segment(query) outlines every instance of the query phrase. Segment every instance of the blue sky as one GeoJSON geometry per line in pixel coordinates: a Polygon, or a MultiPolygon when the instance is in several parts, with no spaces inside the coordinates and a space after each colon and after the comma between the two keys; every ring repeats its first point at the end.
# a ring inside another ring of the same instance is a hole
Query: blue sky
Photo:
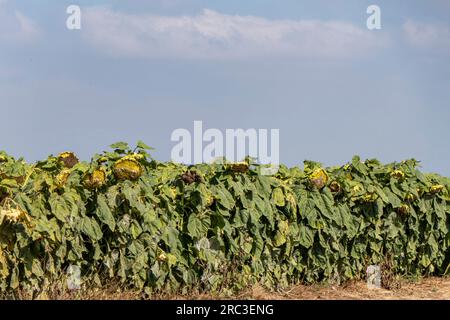
{"type": "Polygon", "coordinates": [[[193,120],[202,120],[205,128],[275,128],[280,130],[280,161],[291,166],[301,164],[304,159],[318,160],[327,165],[345,163],[355,154],[388,162],[414,157],[422,162],[424,170],[450,175],[450,105],[450,2],[443,0],[427,1],[320,1],[281,0],[239,1],[235,0],[69,1],[24,1],[0,0],[0,148],[31,161],[66,150],[73,150],[83,159],[117,141],[134,142],[141,139],[155,148],[154,156],[162,161],[168,159],[174,143],[170,141],[171,132],[178,128],[193,129],[193,120]],[[66,6],[78,4],[82,11],[82,30],[69,31],[66,27],[66,6]],[[366,29],[366,7],[376,3],[381,9],[382,30],[366,29]]]}

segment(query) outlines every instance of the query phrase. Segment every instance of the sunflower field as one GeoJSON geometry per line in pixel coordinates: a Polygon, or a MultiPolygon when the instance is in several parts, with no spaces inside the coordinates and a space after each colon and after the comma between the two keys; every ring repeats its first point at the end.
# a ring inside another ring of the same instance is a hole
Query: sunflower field
{"type": "Polygon", "coordinates": [[[142,290],[147,293],[162,292],[188,292],[193,289],[211,292],[235,292],[256,283],[273,290],[297,283],[311,283],[365,278],[366,266],[384,263],[388,258],[393,274],[400,276],[442,275],[448,272],[450,260],[450,179],[436,174],[425,174],[418,170],[419,163],[413,159],[385,165],[374,159],[363,161],[356,155],[348,164],[327,168],[316,162],[305,161],[303,166],[290,168],[281,165],[275,175],[262,174],[263,166],[249,158],[239,163],[221,162],[188,166],[169,162],[159,162],[148,154],[150,148],[140,141],[134,149],[121,141],[110,146],[111,150],[94,155],[90,162],[80,161],[73,152],[65,152],[31,164],[0,151],[0,293],[6,294],[18,291],[38,292],[65,278],[69,267],[78,266],[83,286],[99,287],[111,281],[119,282],[122,290],[142,290]]]}

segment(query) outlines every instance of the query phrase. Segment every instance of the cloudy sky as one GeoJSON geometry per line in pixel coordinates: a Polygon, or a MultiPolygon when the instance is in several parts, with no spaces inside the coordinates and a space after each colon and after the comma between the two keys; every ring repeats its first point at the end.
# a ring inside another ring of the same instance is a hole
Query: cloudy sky
{"type": "Polygon", "coordinates": [[[450,175],[450,2],[445,0],[424,1],[416,0],[365,1],[357,0],[208,0],[52,1],[0,0],[0,148],[31,161],[66,150],[73,150],[83,159],[117,141],[134,142],[141,139],[155,148],[154,156],[161,160],[169,159],[174,142],[170,140],[171,133],[178,128],[193,130],[193,120],[202,120],[204,128],[260,128],[280,130],[280,161],[289,165],[301,164],[304,159],[318,160],[328,165],[344,163],[355,154],[388,162],[414,157],[421,161],[425,170],[450,175]],[[66,9],[71,3],[81,7],[81,30],[68,30],[66,9]],[[367,6],[375,4],[381,8],[381,30],[367,30],[367,6]]]}

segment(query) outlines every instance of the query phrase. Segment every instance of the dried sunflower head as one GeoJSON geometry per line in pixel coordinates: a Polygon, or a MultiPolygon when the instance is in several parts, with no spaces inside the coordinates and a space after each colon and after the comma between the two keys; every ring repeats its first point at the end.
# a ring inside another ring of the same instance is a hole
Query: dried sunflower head
{"type": "Polygon", "coordinates": [[[136,180],[141,176],[143,172],[143,168],[136,158],[136,155],[128,155],[116,161],[113,168],[113,172],[117,179],[122,180],[136,180]]]}
{"type": "Polygon", "coordinates": [[[25,222],[29,223],[31,220],[27,213],[19,207],[17,206],[12,207],[10,203],[7,203],[4,207],[0,208],[0,222],[4,220],[5,220],[11,223],[24,222],[25,222]]]}
{"type": "Polygon", "coordinates": [[[243,173],[247,172],[249,168],[249,164],[246,162],[238,162],[234,163],[231,163],[229,166],[232,171],[237,172],[243,173]]]}
{"type": "Polygon", "coordinates": [[[84,181],[83,181],[85,186],[90,189],[95,189],[99,188],[105,184],[106,180],[106,173],[104,169],[100,168],[95,170],[90,174],[89,173],[84,176],[84,181]]]}
{"type": "Polygon", "coordinates": [[[422,197],[424,193],[424,190],[421,188],[417,188],[416,190],[419,196],[422,197]]]}
{"type": "Polygon", "coordinates": [[[203,180],[202,176],[195,171],[191,170],[189,170],[181,175],[181,179],[182,179],[184,183],[189,184],[196,182],[202,182],[203,180]]]}
{"type": "Polygon", "coordinates": [[[215,200],[213,195],[211,194],[213,193],[209,193],[207,194],[206,195],[206,206],[209,207],[212,205],[213,205],[214,201],[215,200]]]}
{"type": "Polygon", "coordinates": [[[409,193],[405,196],[405,200],[409,202],[411,202],[417,200],[417,196],[412,193],[409,193]]]}
{"type": "Polygon", "coordinates": [[[404,178],[405,176],[404,172],[400,170],[395,170],[393,171],[392,171],[390,175],[394,178],[400,180],[404,178]]]}
{"type": "Polygon", "coordinates": [[[332,181],[329,186],[330,190],[334,193],[339,193],[341,191],[341,187],[339,183],[336,181],[332,181]]]}
{"type": "Polygon", "coordinates": [[[79,161],[75,154],[72,152],[62,152],[64,153],[60,153],[58,156],[59,161],[63,164],[65,168],[71,168],[76,165],[79,161]]]}
{"type": "Polygon", "coordinates": [[[322,189],[327,183],[329,178],[327,172],[322,168],[318,168],[309,175],[309,182],[314,186],[319,189],[322,189]]]}
{"type": "Polygon", "coordinates": [[[404,204],[402,205],[397,209],[399,214],[404,215],[408,214],[410,210],[410,207],[408,205],[404,204]]]}
{"type": "Polygon", "coordinates": [[[372,193],[366,193],[363,197],[363,201],[367,203],[371,203],[375,202],[378,198],[378,195],[376,193],[370,192],[372,193]]]}
{"type": "Polygon", "coordinates": [[[430,192],[433,194],[437,194],[442,192],[444,190],[444,186],[439,184],[438,185],[434,185],[430,188],[430,192]]]}
{"type": "Polygon", "coordinates": [[[67,181],[68,178],[71,172],[69,169],[63,169],[56,177],[57,186],[59,187],[63,187],[67,181]]]}

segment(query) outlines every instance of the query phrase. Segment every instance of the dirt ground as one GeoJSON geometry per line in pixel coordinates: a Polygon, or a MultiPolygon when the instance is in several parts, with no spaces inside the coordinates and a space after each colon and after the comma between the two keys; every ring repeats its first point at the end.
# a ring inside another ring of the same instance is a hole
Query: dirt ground
{"type": "MultiPolygon", "coordinates": [[[[368,289],[365,282],[360,281],[348,283],[340,286],[312,285],[297,285],[281,292],[270,292],[260,287],[254,287],[230,298],[226,297],[215,296],[207,294],[173,295],[158,295],[150,298],[153,299],[172,299],[203,300],[215,299],[270,300],[375,300],[450,300],[450,277],[442,278],[427,278],[415,281],[402,281],[399,288],[394,290],[378,289],[368,289]]],[[[117,293],[112,290],[102,290],[104,291],[91,292],[87,294],[55,297],[52,298],[63,299],[116,300],[143,299],[140,294],[132,292],[127,292],[117,293]]]]}
{"type": "Polygon", "coordinates": [[[255,288],[249,298],[260,299],[285,299],[308,300],[410,300],[450,300],[450,278],[429,278],[416,282],[410,282],[402,283],[400,288],[395,290],[377,289],[368,289],[365,282],[358,282],[350,283],[344,286],[337,287],[327,286],[295,286],[283,293],[269,294],[260,289],[255,288]]]}

